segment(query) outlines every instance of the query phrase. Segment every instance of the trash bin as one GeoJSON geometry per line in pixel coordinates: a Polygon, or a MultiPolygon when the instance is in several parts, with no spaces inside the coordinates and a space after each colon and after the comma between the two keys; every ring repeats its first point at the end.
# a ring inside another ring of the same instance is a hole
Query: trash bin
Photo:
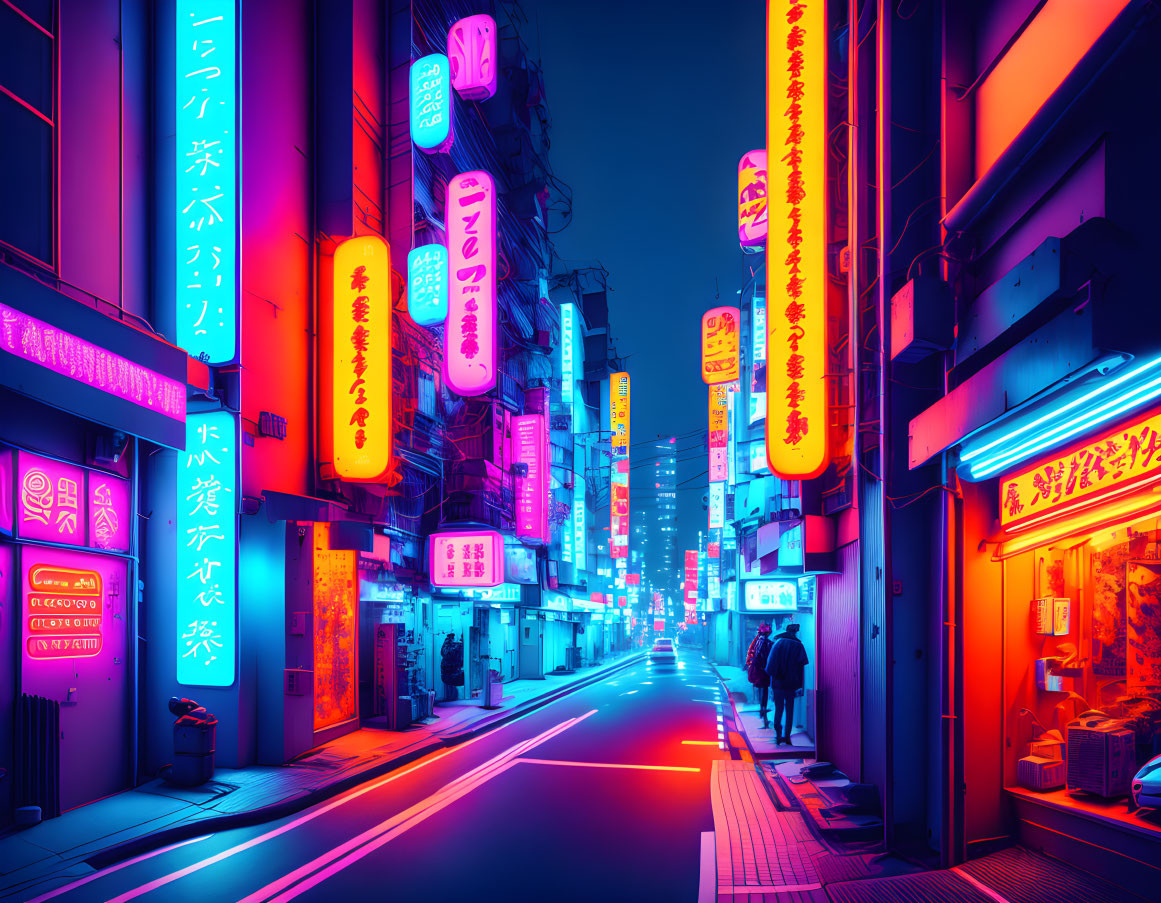
{"type": "Polygon", "coordinates": [[[168,782],[183,786],[198,786],[213,778],[217,718],[192,700],[173,697],[169,703],[169,711],[177,717],[174,727],[174,762],[161,770],[162,777],[168,782]]]}

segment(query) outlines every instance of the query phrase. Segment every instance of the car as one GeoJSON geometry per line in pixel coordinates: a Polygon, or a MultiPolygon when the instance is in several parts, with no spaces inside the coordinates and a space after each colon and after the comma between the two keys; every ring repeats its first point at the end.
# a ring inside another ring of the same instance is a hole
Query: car
{"type": "Polygon", "coordinates": [[[1144,808],[1161,809],[1161,754],[1145,763],[1137,773],[1132,781],[1130,798],[1134,808],[1144,808]]]}
{"type": "Polygon", "coordinates": [[[665,638],[657,638],[654,642],[650,655],[651,662],[662,662],[675,663],[677,660],[677,655],[672,640],[665,638]]]}

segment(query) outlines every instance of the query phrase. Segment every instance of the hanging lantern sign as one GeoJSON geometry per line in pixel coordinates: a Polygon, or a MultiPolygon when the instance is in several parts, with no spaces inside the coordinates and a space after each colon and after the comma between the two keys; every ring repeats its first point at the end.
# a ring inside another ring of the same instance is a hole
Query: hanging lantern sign
{"type": "Polygon", "coordinates": [[[427,326],[441,325],[446,319],[448,311],[448,298],[447,249],[441,244],[427,244],[412,249],[407,257],[408,277],[408,312],[417,324],[427,326]]]}
{"type": "Polygon", "coordinates": [[[484,394],[496,385],[496,331],[497,309],[496,282],[496,218],[494,181],[487,172],[473,171],[454,176],[447,185],[446,211],[449,264],[449,289],[447,327],[444,333],[444,374],[447,385],[460,396],[475,396],[484,394]]]}
{"type": "Polygon", "coordinates": [[[707,311],[702,318],[702,351],[701,364],[703,381],[709,384],[729,383],[739,380],[739,342],[740,312],[738,308],[728,307],[719,307],[707,311]]]}
{"type": "Polygon", "coordinates": [[[423,57],[413,63],[410,72],[410,122],[412,141],[425,153],[436,153],[448,150],[454,141],[450,68],[448,58],[442,54],[432,54],[423,57]]]}
{"type": "Polygon", "coordinates": [[[739,242],[744,250],[759,250],[766,240],[768,223],[767,186],[767,151],[763,148],[746,153],[740,160],[738,170],[738,214],[739,242]]]}
{"type": "Polygon", "coordinates": [[[492,17],[483,13],[464,18],[456,22],[448,32],[447,54],[450,61],[451,83],[460,96],[467,100],[482,100],[492,97],[496,93],[497,75],[497,29],[492,17]]]}

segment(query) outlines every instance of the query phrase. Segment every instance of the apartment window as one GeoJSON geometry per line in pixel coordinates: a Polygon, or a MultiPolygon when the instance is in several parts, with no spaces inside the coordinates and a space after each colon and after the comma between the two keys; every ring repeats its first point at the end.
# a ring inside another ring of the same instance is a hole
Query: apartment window
{"type": "Polygon", "coordinates": [[[56,17],[53,0],[0,0],[0,137],[0,225],[0,241],[46,264],[54,264],[54,231],[56,79],[56,17]]]}

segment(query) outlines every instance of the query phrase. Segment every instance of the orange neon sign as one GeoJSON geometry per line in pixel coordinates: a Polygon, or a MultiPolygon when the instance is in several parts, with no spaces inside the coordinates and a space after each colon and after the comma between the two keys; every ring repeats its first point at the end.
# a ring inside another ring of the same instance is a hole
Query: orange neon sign
{"type": "Polygon", "coordinates": [[[356,552],[347,550],[330,550],[330,523],[320,522],[313,525],[312,559],[314,707],[313,725],[316,730],[354,718],[356,713],[355,692],[358,675],[355,644],[358,630],[358,577],[356,567],[356,552]]]}
{"type": "Polygon", "coordinates": [[[338,478],[353,481],[377,481],[388,471],[392,450],[392,323],[390,251],[386,242],[376,235],[349,238],[337,247],[334,257],[332,355],[333,399],[332,413],[333,465],[338,478]]]}
{"type": "Polygon", "coordinates": [[[1001,524],[1008,531],[1023,530],[1048,520],[1063,517],[1161,480],[1161,409],[1155,409],[1147,414],[1054,456],[1044,459],[1003,479],[1000,486],[1000,504],[1001,524]]]}
{"type": "Polygon", "coordinates": [[[767,0],[767,125],[769,222],[766,255],[767,289],[767,388],[766,447],[770,470],[784,479],[817,477],[828,464],[828,406],[826,376],[826,345],[827,229],[826,190],[827,20],[824,0],[807,3],[796,0],[767,0]]]}
{"type": "Polygon", "coordinates": [[[611,442],[613,454],[628,454],[630,431],[630,378],[627,372],[617,372],[610,375],[610,424],[612,436],[611,442]]]}
{"type": "Polygon", "coordinates": [[[702,317],[701,340],[701,367],[703,381],[711,385],[738,381],[739,374],[739,340],[740,312],[738,308],[728,307],[719,307],[707,311],[702,317]]]}

